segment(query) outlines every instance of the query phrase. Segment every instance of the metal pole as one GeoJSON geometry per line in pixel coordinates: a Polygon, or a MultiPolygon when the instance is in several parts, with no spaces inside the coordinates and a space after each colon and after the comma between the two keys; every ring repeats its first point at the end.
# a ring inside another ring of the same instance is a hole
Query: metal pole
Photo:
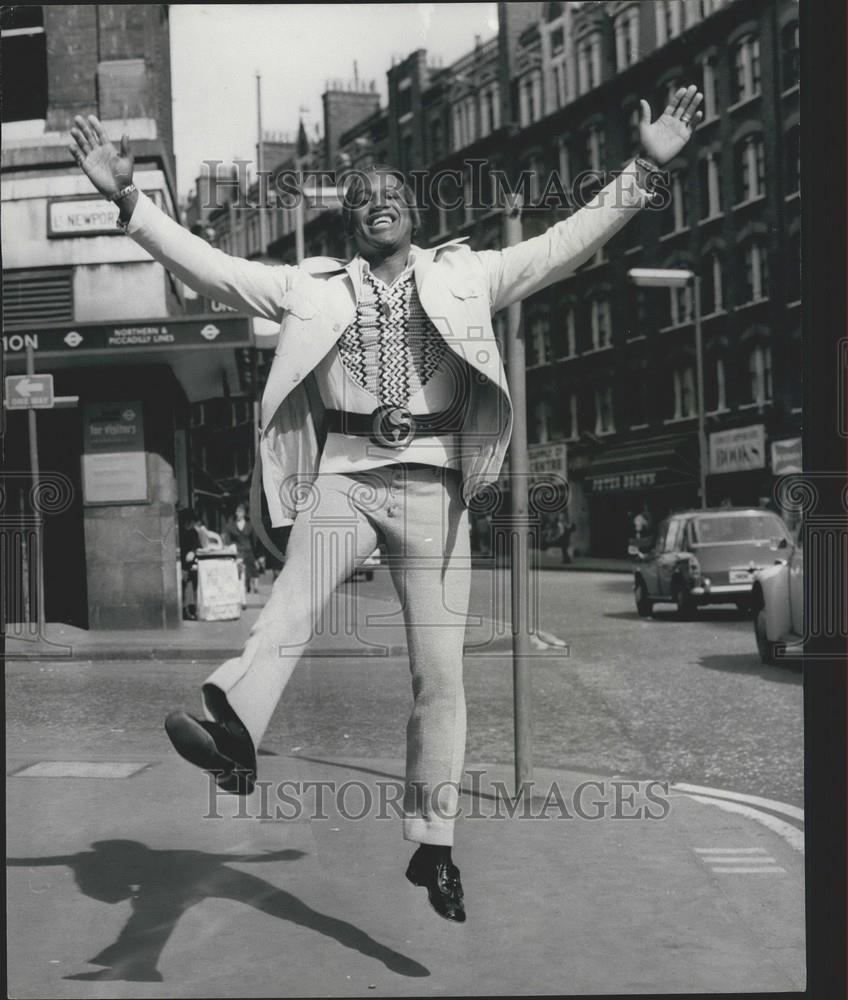
{"type": "Polygon", "coordinates": [[[705,412],[704,389],[703,354],[701,311],[701,282],[700,275],[696,273],[694,277],[694,311],[695,333],[696,368],[699,447],[699,474],[701,509],[707,508],[706,480],[707,474],[707,446],[705,428],[705,412]]]}
{"type": "MultiPolygon", "coordinates": [[[[257,156],[257,173],[258,177],[257,186],[257,194],[259,218],[260,248],[260,254],[265,255],[268,242],[267,234],[266,199],[263,195],[264,145],[262,119],[261,74],[256,72],[257,125],[258,131],[257,156]]],[[[264,194],[267,196],[267,189],[264,194]]]]}
{"type": "MultiPolygon", "coordinates": [[[[37,614],[38,634],[43,634],[45,617],[44,600],[43,547],[43,536],[40,513],[36,507],[34,511],[35,519],[36,547],[36,564],[35,569],[37,601],[37,614]]],[[[27,411],[28,423],[28,432],[31,474],[33,482],[31,496],[36,499],[39,494],[39,459],[38,455],[36,411],[31,405],[27,411]]],[[[30,343],[26,345],[26,359],[27,375],[34,376],[34,352],[30,343]]],[[[30,567],[30,587],[32,568],[30,567]]]]}
{"type": "MultiPolygon", "coordinates": [[[[304,200],[302,179],[302,175],[299,193],[295,208],[295,227],[296,249],[296,260],[297,264],[301,264],[305,257],[304,213],[304,200]]],[[[298,172],[302,171],[303,163],[303,158],[296,159],[296,167],[298,172]]]]}
{"type": "MultiPolygon", "coordinates": [[[[508,378],[513,410],[513,427],[510,450],[510,489],[512,522],[510,535],[513,650],[515,778],[517,796],[523,783],[532,781],[532,701],[528,602],[529,546],[528,482],[529,472],[524,338],[521,329],[521,304],[517,302],[508,307],[506,341],[508,378]]],[[[505,206],[504,246],[513,246],[522,241],[521,195],[507,195],[505,206]]]]}

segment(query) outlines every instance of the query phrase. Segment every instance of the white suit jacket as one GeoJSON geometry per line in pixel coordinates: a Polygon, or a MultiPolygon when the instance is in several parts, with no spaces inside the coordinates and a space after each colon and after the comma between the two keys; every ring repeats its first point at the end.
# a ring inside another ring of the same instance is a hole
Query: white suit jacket
{"type": "MultiPolygon", "coordinates": [[[[263,488],[272,527],[290,524],[308,502],[309,488],[317,473],[321,448],[320,433],[324,409],[312,373],[354,318],[357,298],[356,269],[333,258],[308,258],[299,265],[272,265],[233,257],[206,244],[164,214],[141,192],[127,230],[132,238],[187,285],[202,294],[250,314],[282,323],[279,338],[261,405],[262,428],[251,497],[255,525],[264,543],[272,548],[259,518],[263,488]]],[[[587,205],[538,236],[503,250],[472,251],[461,239],[430,249],[415,248],[413,272],[422,306],[453,352],[469,366],[470,397],[460,436],[463,499],[467,502],[483,486],[498,479],[511,434],[512,410],[507,383],[491,321],[493,313],[567,276],[597,252],[643,205],[648,195],[637,183],[633,163],[587,205]]]]}

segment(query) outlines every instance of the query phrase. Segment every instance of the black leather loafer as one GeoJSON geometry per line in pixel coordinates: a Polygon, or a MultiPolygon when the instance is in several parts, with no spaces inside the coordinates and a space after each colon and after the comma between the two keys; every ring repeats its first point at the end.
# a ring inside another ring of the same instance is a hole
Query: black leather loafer
{"type": "Polygon", "coordinates": [[[422,859],[418,851],[413,855],[406,872],[406,878],[414,885],[427,888],[429,901],[437,913],[446,919],[457,922],[465,922],[466,916],[463,901],[463,892],[459,869],[451,863],[441,862],[428,862],[422,859]]]}
{"type": "Polygon", "coordinates": [[[235,719],[225,723],[200,720],[182,711],[175,711],[168,716],[165,722],[165,729],[176,751],[186,760],[213,775],[219,788],[232,794],[247,795],[254,790],[256,778],[256,758],[251,739],[244,728],[235,719]]]}

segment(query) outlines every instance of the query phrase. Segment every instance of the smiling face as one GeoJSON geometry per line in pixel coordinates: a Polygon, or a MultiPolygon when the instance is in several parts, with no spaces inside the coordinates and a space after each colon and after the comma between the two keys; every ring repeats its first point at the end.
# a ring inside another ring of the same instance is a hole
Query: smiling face
{"type": "Polygon", "coordinates": [[[379,259],[409,248],[413,230],[413,216],[402,178],[390,170],[378,170],[368,174],[366,178],[356,178],[346,193],[346,225],[360,254],[367,260],[379,259]]]}

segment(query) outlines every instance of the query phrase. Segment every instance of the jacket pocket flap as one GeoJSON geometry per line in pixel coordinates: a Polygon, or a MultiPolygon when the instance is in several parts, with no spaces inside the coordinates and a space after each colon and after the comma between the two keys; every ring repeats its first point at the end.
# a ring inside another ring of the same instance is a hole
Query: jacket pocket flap
{"type": "Polygon", "coordinates": [[[294,290],[287,293],[283,299],[282,304],[284,311],[290,312],[301,319],[311,319],[317,314],[318,310],[317,306],[306,296],[302,292],[294,290]]]}
{"type": "Polygon", "coordinates": [[[469,299],[482,297],[484,293],[481,287],[467,281],[458,280],[449,286],[453,295],[461,299],[469,299]]]}

